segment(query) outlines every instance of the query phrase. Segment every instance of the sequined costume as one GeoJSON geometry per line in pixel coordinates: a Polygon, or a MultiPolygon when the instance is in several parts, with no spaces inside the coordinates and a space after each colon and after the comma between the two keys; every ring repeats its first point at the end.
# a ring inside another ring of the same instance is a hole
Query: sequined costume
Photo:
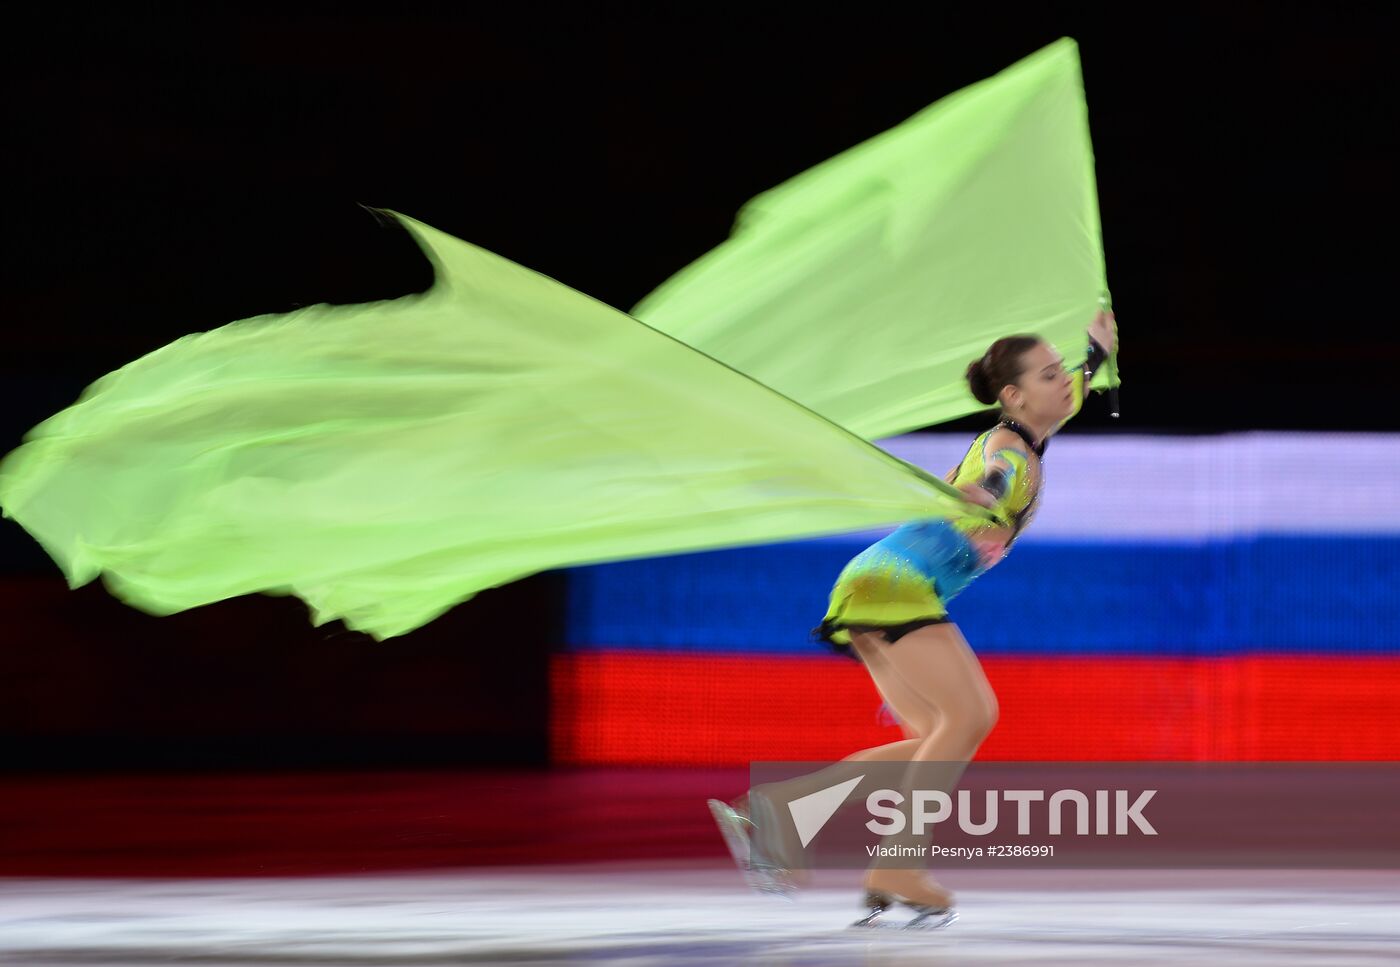
{"type": "MultiPolygon", "coordinates": [[[[1013,421],[1005,420],[977,436],[950,479],[957,486],[982,483],[990,463],[998,458],[1011,466],[1005,491],[991,508],[995,521],[966,517],[935,517],[908,522],[848,561],[832,588],[827,614],[812,635],[840,653],[857,659],[851,647],[850,631],[881,630],[890,643],[921,626],[949,621],[947,603],[1005,556],[1033,517],[1043,479],[1042,460],[1049,438],[1037,446],[1028,430],[1013,421]],[[993,432],[1004,427],[1018,434],[1035,458],[1034,462],[1020,449],[1004,448],[989,454],[985,448],[993,432]]],[[[1091,341],[1089,354],[1073,375],[1074,406],[1066,422],[1082,408],[1085,388],[1106,353],[1091,341]]]]}

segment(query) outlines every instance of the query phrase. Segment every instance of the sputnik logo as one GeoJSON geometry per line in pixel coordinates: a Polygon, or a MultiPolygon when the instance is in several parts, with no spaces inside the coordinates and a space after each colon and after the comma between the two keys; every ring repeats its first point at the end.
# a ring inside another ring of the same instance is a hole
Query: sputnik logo
{"type": "Polygon", "coordinates": [[[793,800],[788,805],[803,848],[807,847],[846,799],[849,794],[863,779],[862,775],[816,792],[793,800]]]}

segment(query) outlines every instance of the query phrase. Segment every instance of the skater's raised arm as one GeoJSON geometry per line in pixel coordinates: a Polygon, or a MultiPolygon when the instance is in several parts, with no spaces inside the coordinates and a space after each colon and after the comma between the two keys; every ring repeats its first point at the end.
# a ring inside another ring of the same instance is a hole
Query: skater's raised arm
{"type": "Polygon", "coordinates": [[[1087,330],[1089,337],[1089,346],[1085,359],[1072,374],[1073,409],[1051,432],[1057,432],[1080,411],[1095,372],[1113,351],[1116,346],[1116,327],[1113,312],[1100,310],[1096,315],[1087,330]]]}

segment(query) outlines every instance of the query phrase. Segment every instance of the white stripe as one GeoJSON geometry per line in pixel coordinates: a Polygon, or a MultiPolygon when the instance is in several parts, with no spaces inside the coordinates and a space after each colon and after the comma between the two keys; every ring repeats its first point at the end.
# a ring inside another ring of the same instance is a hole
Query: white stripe
{"type": "MultiPolygon", "coordinates": [[[[1053,438],[1046,454],[1046,482],[1035,518],[1023,541],[1150,541],[1181,542],[1270,534],[1400,535],[1400,434],[1375,433],[1251,432],[1208,436],[1076,435],[1071,428],[1053,438]]],[[[941,477],[961,459],[976,434],[924,433],[878,441],[888,451],[941,477]]],[[[889,530],[864,532],[873,537],[889,530]]]]}

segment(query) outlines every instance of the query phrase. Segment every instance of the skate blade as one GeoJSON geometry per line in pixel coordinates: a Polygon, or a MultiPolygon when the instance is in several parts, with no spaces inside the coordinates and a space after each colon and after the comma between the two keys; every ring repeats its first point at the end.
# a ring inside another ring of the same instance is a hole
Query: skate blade
{"type": "Polygon", "coordinates": [[[751,853],[748,835],[736,811],[726,803],[715,799],[709,799],[707,804],[726,845],[734,861],[741,871],[748,872],[750,864],[751,853]]]}
{"type": "Polygon", "coordinates": [[[902,927],[906,930],[934,930],[947,927],[959,919],[958,913],[952,909],[940,913],[918,914],[902,927]]]}
{"type": "Polygon", "coordinates": [[[875,912],[851,924],[847,929],[854,931],[876,930],[887,931],[927,931],[946,928],[959,919],[958,912],[951,911],[935,914],[918,914],[908,921],[903,923],[881,919],[882,911],[875,912]]]}
{"type": "Polygon", "coordinates": [[[745,871],[745,877],[749,886],[760,893],[777,896],[790,900],[794,899],[796,890],[788,875],[788,871],[777,868],[765,867],[751,867],[745,871]]]}

